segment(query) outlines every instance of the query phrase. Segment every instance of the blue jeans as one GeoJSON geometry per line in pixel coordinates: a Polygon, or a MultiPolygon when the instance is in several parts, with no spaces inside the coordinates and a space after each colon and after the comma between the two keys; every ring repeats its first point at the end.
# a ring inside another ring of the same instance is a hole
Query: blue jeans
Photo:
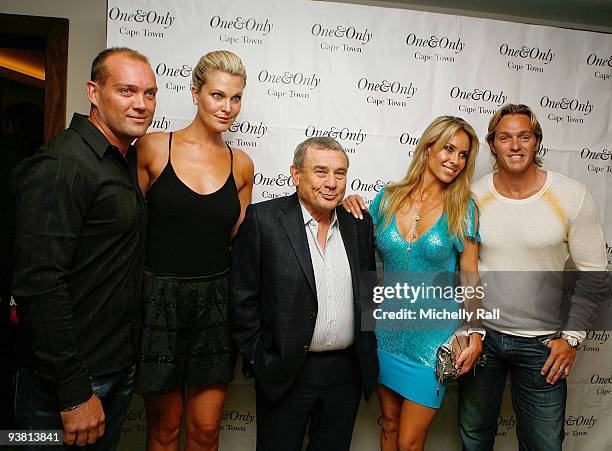
{"type": "MultiPolygon", "coordinates": [[[[135,375],[135,364],[123,370],[103,376],[91,378],[92,390],[101,401],[105,416],[105,431],[103,436],[97,439],[95,444],[82,447],[70,446],[34,446],[24,448],[30,451],[45,451],[74,449],[90,451],[113,451],[117,448],[121,434],[124,420],[133,395],[135,375]]],[[[27,430],[46,429],[63,429],[56,396],[51,388],[41,380],[36,370],[23,369],[18,372],[15,402],[16,418],[19,429],[27,430]]]]}
{"type": "Polygon", "coordinates": [[[485,367],[476,369],[476,374],[467,374],[459,379],[459,426],[464,451],[493,451],[502,399],[508,373],[510,375],[512,404],[517,417],[517,435],[520,451],[561,451],[564,434],[564,423],[567,388],[565,379],[553,385],[548,384],[540,372],[551,351],[542,341],[550,337],[528,338],[509,335],[488,329],[484,345],[487,362],[485,367]]]}

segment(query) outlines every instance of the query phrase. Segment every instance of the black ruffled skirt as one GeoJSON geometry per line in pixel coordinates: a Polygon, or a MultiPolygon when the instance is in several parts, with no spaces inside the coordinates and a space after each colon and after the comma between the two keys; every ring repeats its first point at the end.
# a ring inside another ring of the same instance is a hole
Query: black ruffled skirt
{"type": "Polygon", "coordinates": [[[172,392],[185,385],[192,387],[205,387],[220,384],[228,384],[232,380],[235,357],[228,320],[228,270],[221,273],[198,277],[184,277],[172,275],[145,272],[143,292],[144,298],[144,317],[140,348],[140,359],[137,372],[136,391],[142,394],[160,394],[172,392]]]}

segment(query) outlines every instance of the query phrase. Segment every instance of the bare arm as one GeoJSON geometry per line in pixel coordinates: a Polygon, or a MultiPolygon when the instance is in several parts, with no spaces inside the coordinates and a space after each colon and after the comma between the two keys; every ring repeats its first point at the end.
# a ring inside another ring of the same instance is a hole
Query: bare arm
{"type": "MultiPolygon", "coordinates": [[[[463,247],[463,251],[460,256],[460,280],[462,285],[465,289],[469,287],[474,290],[480,286],[480,279],[478,271],[478,243],[470,239],[464,238],[463,247]]],[[[470,343],[468,348],[462,351],[457,360],[457,365],[460,369],[459,376],[463,375],[472,369],[482,351],[483,347],[482,338],[480,334],[475,332],[470,335],[470,343]]],[[[476,296],[466,296],[465,301],[465,309],[473,314],[473,318],[470,322],[470,327],[481,327],[481,321],[475,319],[477,310],[482,307],[482,299],[476,296]]],[[[478,230],[478,218],[476,215],[475,220],[475,230],[478,230]]]]}
{"type": "Polygon", "coordinates": [[[145,196],[153,182],[155,181],[163,169],[168,157],[168,133],[155,132],[146,135],[136,141],[135,145],[137,149],[137,172],[139,185],[142,192],[145,196]]]}
{"type": "Polygon", "coordinates": [[[232,229],[231,234],[233,236],[235,235],[240,225],[244,219],[247,206],[251,203],[254,180],[254,166],[252,160],[246,153],[239,149],[233,150],[236,158],[236,165],[235,172],[237,176],[236,180],[240,205],[240,215],[238,220],[232,229]]]}

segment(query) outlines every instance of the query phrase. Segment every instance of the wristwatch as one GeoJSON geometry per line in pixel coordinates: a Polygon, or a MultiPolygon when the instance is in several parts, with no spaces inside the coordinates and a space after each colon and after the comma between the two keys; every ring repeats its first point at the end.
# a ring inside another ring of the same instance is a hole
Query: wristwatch
{"type": "Polygon", "coordinates": [[[579,346],[579,339],[574,336],[563,333],[560,333],[560,338],[566,341],[571,347],[576,348],[579,346]]]}

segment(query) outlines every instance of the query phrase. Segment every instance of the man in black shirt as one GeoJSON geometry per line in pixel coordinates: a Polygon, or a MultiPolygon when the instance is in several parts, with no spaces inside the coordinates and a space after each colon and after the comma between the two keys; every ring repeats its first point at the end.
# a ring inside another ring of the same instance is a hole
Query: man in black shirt
{"type": "Polygon", "coordinates": [[[114,450],[119,440],[122,424],[133,392],[139,301],[144,254],[145,222],[144,200],[137,183],[133,140],[144,135],[153,118],[157,88],[154,74],[146,57],[130,49],[116,48],[102,51],[93,62],[91,79],[85,86],[91,105],[89,118],[75,113],[69,128],[40,149],[15,169],[16,206],[15,266],[13,292],[32,338],[32,354],[29,364],[17,375],[16,416],[20,427],[30,429],[64,429],[66,445],[96,444],[91,449],[114,450]]]}

